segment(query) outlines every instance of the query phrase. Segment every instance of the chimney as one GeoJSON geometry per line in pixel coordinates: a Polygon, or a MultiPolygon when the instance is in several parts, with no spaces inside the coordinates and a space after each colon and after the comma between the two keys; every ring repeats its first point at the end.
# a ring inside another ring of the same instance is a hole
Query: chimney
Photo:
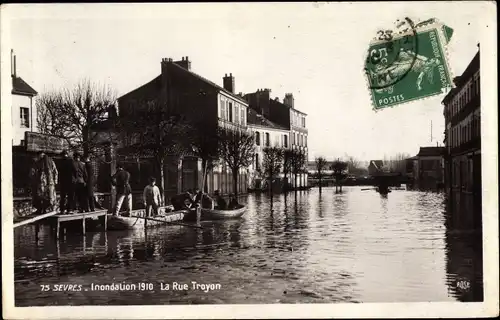
{"type": "Polygon", "coordinates": [[[292,93],[288,93],[284,95],[286,96],[285,97],[283,101],[284,104],[292,108],[294,108],[294,98],[292,93]]]}
{"type": "Polygon", "coordinates": [[[175,61],[174,63],[178,65],[187,70],[191,70],[191,62],[189,60],[188,56],[184,57],[181,57],[183,58],[179,61],[175,61]]]}
{"type": "Polygon", "coordinates": [[[235,80],[231,72],[229,76],[226,73],[223,79],[223,88],[228,91],[232,93],[236,92],[235,91],[235,80]]]}
{"type": "Polygon", "coordinates": [[[12,75],[15,79],[16,77],[16,55],[13,55],[13,66],[12,75]]]}

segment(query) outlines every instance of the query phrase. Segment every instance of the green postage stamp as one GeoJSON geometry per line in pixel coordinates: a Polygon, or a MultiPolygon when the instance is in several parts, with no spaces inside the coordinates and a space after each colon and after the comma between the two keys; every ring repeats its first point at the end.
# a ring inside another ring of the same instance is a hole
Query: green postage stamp
{"type": "Polygon", "coordinates": [[[365,71],[370,92],[373,108],[377,110],[425,98],[443,93],[453,87],[452,75],[448,63],[446,47],[453,33],[452,29],[440,23],[433,18],[419,23],[415,23],[407,18],[396,23],[396,30],[380,30],[376,38],[370,44],[365,66],[365,71]]]}

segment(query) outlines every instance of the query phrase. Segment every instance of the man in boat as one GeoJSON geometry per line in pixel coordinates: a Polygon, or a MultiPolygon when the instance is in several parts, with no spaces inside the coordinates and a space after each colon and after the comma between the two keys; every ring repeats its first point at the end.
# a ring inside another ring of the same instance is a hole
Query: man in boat
{"type": "Polygon", "coordinates": [[[192,193],[191,193],[189,189],[187,192],[176,195],[170,199],[175,211],[182,210],[190,209],[194,204],[194,198],[192,193]]]}
{"type": "Polygon", "coordinates": [[[201,190],[197,189],[196,190],[197,192],[195,196],[194,202],[196,205],[200,205],[203,208],[214,210],[214,201],[209,195],[202,192],[201,190]]]}
{"type": "Polygon", "coordinates": [[[217,189],[214,193],[215,195],[216,209],[223,210],[227,209],[227,204],[223,197],[220,195],[220,191],[218,190],[217,189]]]}
{"type": "Polygon", "coordinates": [[[132,207],[132,192],[131,187],[129,182],[130,178],[130,173],[123,169],[122,165],[117,165],[117,171],[112,178],[112,182],[116,187],[117,200],[114,214],[116,217],[119,213],[123,202],[126,200],[128,214],[130,214],[132,207]]]}
{"type": "Polygon", "coordinates": [[[236,198],[232,193],[230,196],[229,206],[228,204],[227,210],[228,209],[230,210],[235,209],[239,207],[239,204],[236,198]]]}
{"type": "Polygon", "coordinates": [[[151,217],[151,210],[153,210],[153,216],[158,215],[158,209],[161,204],[161,197],[159,189],[155,184],[157,180],[152,176],[149,180],[150,183],[144,188],[143,196],[144,206],[146,211],[145,212],[147,217],[151,217]]]}

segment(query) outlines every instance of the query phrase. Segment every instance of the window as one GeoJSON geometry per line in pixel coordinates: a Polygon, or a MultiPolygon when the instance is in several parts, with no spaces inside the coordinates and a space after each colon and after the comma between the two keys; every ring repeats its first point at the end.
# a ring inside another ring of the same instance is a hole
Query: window
{"type": "Polygon", "coordinates": [[[258,170],[260,167],[259,158],[259,154],[256,153],[255,156],[255,168],[258,170]]]}
{"type": "Polygon", "coordinates": [[[240,115],[240,123],[243,125],[245,125],[245,116],[246,108],[244,107],[242,107],[240,111],[241,112],[240,115]]]}
{"type": "Polygon", "coordinates": [[[259,146],[260,146],[260,134],[257,130],[257,132],[255,132],[255,137],[256,145],[259,146]]]}
{"type": "Polygon", "coordinates": [[[306,120],[304,116],[302,119],[302,127],[306,128],[304,127],[306,127],[305,120],[306,120]]]}
{"type": "Polygon", "coordinates": [[[30,127],[29,114],[29,108],[25,107],[21,107],[20,110],[20,123],[21,127],[25,128],[29,128],[30,127]]]}
{"type": "Polygon", "coordinates": [[[305,135],[304,138],[305,147],[307,147],[307,135],[305,135]]]}
{"type": "Polygon", "coordinates": [[[286,135],[284,135],[283,139],[284,137],[284,147],[287,148],[288,148],[288,136],[286,135]]]}
{"type": "Polygon", "coordinates": [[[239,106],[235,106],[235,117],[234,121],[235,123],[239,123],[240,118],[239,115],[239,106]]]}
{"type": "Polygon", "coordinates": [[[266,147],[269,147],[270,145],[270,137],[269,133],[265,133],[265,143],[266,147]]]}
{"type": "Polygon", "coordinates": [[[231,122],[233,122],[233,104],[234,103],[230,102],[228,104],[228,116],[227,120],[231,122]]]}
{"type": "Polygon", "coordinates": [[[227,116],[226,109],[226,102],[225,100],[221,100],[221,114],[220,118],[224,120],[226,120],[227,116]]]}

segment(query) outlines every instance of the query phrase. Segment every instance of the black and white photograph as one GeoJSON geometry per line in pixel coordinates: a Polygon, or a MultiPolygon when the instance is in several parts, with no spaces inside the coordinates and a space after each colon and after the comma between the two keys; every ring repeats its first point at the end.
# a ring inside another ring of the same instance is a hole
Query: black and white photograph
{"type": "Polygon", "coordinates": [[[499,316],[498,281],[497,17],[496,4],[488,1],[439,2],[289,3],[51,4],[7,4],[1,6],[2,290],[4,319],[174,318],[475,317],[499,316]]]}

